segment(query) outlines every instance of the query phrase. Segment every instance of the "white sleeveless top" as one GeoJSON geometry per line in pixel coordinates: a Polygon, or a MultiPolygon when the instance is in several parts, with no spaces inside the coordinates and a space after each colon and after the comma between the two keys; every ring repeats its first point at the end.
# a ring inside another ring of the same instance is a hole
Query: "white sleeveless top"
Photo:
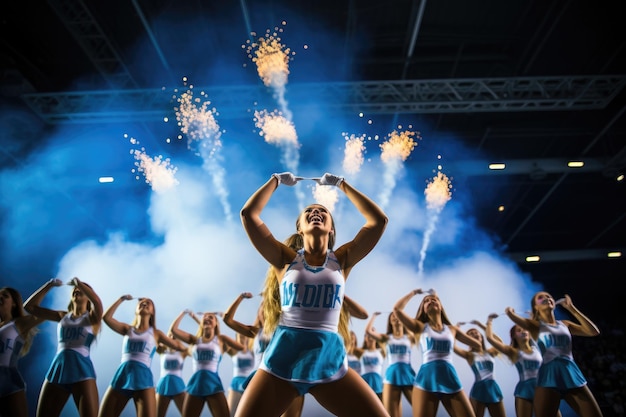
{"type": "Polygon", "coordinates": [[[219,364],[222,358],[222,354],[218,337],[216,334],[209,342],[203,342],[201,337],[199,338],[197,343],[193,345],[192,351],[194,372],[200,370],[205,370],[217,373],[219,364]]]}
{"type": "Polygon", "coordinates": [[[289,266],[282,279],[280,285],[281,313],[279,324],[283,326],[299,328],[337,332],[345,286],[345,280],[339,264],[333,252],[327,251],[326,259],[323,266],[317,267],[309,266],[306,262],[303,250],[299,250],[293,262],[289,266]]]}
{"type": "Polygon", "coordinates": [[[555,325],[553,325],[540,321],[539,333],[537,341],[543,357],[543,363],[547,363],[556,358],[565,358],[573,362],[572,347],[572,340],[570,330],[559,320],[557,320],[555,325]]]}
{"type": "Polygon", "coordinates": [[[25,342],[16,327],[13,319],[5,324],[0,329],[0,366],[7,367],[17,367],[17,363],[20,357],[20,353],[23,347],[25,342]]]}
{"type": "Polygon", "coordinates": [[[178,352],[171,352],[169,351],[162,354],[160,360],[161,367],[161,371],[160,376],[163,377],[167,375],[173,375],[182,378],[182,372],[184,363],[184,359],[182,353],[178,352]]]}
{"type": "Polygon", "coordinates": [[[470,366],[474,374],[476,382],[481,381],[487,380],[494,379],[494,366],[495,362],[493,356],[486,352],[482,353],[472,352],[473,358],[473,362],[470,366]]]}
{"type": "Polygon", "coordinates": [[[375,350],[368,350],[364,351],[361,357],[362,370],[362,374],[372,373],[376,373],[382,375],[383,367],[383,357],[381,352],[377,349],[375,350]]]}
{"type": "Polygon", "coordinates": [[[423,332],[421,333],[419,342],[422,353],[422,364],[423,364],[437,360],[443,360],[452,363],[452,356],[453,352],[454,338],[448,326],[444,324],[441,332],[434,331],[428,323],[424,327],[423,332]]]}
{"type": "Polygon", "coordinates": [[[411,364],[411,342],[407,335],[403,335],[401,338],[397,338],[392,335],[390,335],[386,345],[387,356],[389,365],[397,363],[404,363],[411,364]]]}
{"type": "Polygon", "coordinates": [[[255,369],[258,369],[261,363],[263,358],[263,354],[268,346],[270,339],[264,335],[263,329],[261,328],[254,339],[253,344],[253,349],[255,361],[254,366],[255,369]]]}
{"type": "Polygon", "coordinates": [[[249,376],[251,372],[255,369],[255,356],[253,352],[249,350],[244,351],[239,351],[232,357],[233,361],[233,377],[245,377],[249,376]]]}
{"type": "Polygon", "coordinates": [[[539,369],[542,363],[542,356],[536,344],[531,343],[531,352],[527,352],[520,350],[518,352],[518,357],[515,366],[518,372],[520,381],[525,381],[533,378],[537,378],[539,369]]]}
{"type": "Polygon", "coordinates": [[[57,353],[63,350],[67,349],[75,351],[85,357],[89,356],[90,352],[90,347],[95,338],[95,335],[89,317],[89,311],[76,318],[72,318],[72,314],[68,312],[59,322],[57,326],[57,332],[58,340],[57,353]]]}
{"type": "Polygon", "coordinates": [[[141,363],[150,368],[153,356],[156,351],[156,343],[154,335],[154,331],[152,327],[141,333],[137,332],[136,329],[131,327],[127,335],[124,336],[122,347],[122,363],[129,361],[136,361],[141,363]]]}

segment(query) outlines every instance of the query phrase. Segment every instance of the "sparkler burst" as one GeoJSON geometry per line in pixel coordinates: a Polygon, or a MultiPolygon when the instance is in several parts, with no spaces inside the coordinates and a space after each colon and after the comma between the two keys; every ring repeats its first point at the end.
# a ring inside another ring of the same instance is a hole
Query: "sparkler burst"
{"type": "MultiPolygon", "coordinates": [[[[295,53],[283,44],[279,35],[284,29],[275,27],[273,32],[267,30],[264,36],[259,37],[254,41],[248,41],[244,47],[248,56],[255,64],[257,68],[257,72],[260,78],[266,86],[276,89],[282,88],[287,84],[289,72],[289,63],[295,53]]],[[[252,36],[256,38],[257,34],[253,32],[252,36]]],[[[287,23],[283,22],[283,26],[287,23]]]]}
{"type": "MultiPolygon", "coordinates": [[[[131,150],[131,153],[136,160],[134,164],[137,168],[131,171],[137,174],[136,179],[140,178],[139,173],[143,174],[146,183],[150,185],[154,192],[163,192],[179,184],[175,177],[177,168],[172,166],[169,158],[164,158],[160,155],[153,158],[148,155],[144,148],[131,150]]],[[[132,141],[130,143],[139,143],[132,141]]]]}
{"type": "Polygon", "coordinates": [[[395,130],[387,135],[387,140],[380,145],[381,153],[380,157],[385,169],[383,176],[383,180],[384,186],[379,199],[383,208],[385,208],[389,202],[392,193],[396,184],[398,174],[403,167],[402,163],[406,161],[412,152],[418,144],[416,140],[422,140],[418,132],[408,130],[401,132],[395,130]]]}
{"type": "Polygon", "coordinates": [[[178,105],[174,108],[180,131],[188,138],[188,148],[194,152],[203,159],[203,167],[211,177],[214,190],[218,197],[228,221],[232,220],[231,208],[228,199],[229,193],[225,184],[226,171],[222,165],[221,148],[222,150],[221,129],[215,117],[218,113],[215,107],[211,107],[211,102],[205,92],[201,92],[199,97],[194,97],[193,86],[188,89],[175,99],[178,105]]]}
{"type": "Polygon", "coordinates": [[[188,148],[198,152],[203,157],[208,158],[212,156],[221,149],[222,145],[220,128],[215,118],[217,111],[215,108],[211,108],[211,102],[204,92],[200,92],[201,98],[194,98],[193,86],[176,98],[178,105],[174,108],[180,131],[188,137],[188,148]]]}
{"type": "Polygon", "coordinates": [[[430,239],[436,228],[439,216],[444,207],[451,198],[452,194],[452,186],[450,178],[439,170],[436,175],[428,182],[424,192],[426,200],[427,214],[427,224],[422,245],[420,252],[420,259],[418,263],[418,275],[422,277],[424,262],[426,257],[426,253],[430,243],[430,239]]]}
{"type": "MultiPolygon", "coordinates": [[[[266,86],[272,88],[274,92],[274,97],[277,101],[282,112],[288,120],[292,120],[292,114],[288,107],[288,104],[285,96],[289,73],[289,63],[295,54],[292,50],[283,44],[279,34],[283,32],[283,28],[275,27],[273,31],[267,30],[264,36],[258,37],[256,41],[247,41],[246,45],[243,45],[249,58],[254,62],[257,68],[257,72],[260,78],[266,86]]],[[[253,32],[251,36],[256,38],[257,34],[253,32]]],[[[286,22],[281,22],[284,27],[286,22]]]]}
{"type": "MultiPolygon", "coordinates": [[[[294,173],[298,173],[299,163],[299,151],[300,145],[298,141],[298,137],[293,123],[283,116],[281,112],[277,111],[268,112],[267,110],[263,110],[254,112],[254,119],[255,125],[259,130],[259,135],[264,137],[266,143],[278,146],[281,150],[281,162],[285,169],[294,173]]],[[[295,190],[300,207],[304,208],[304,201],[305,197],[299,186],[296,185],[295,190]]]]}
{"type": "Polygon", "coordinates": [[[450,178],[440,171],[438,171],[436,176],[429,182],[424,192],[426,199],[427,209],[437,211],[435,212],[440,212],[451,198],[452,194],[452,186],[450,178]]]}
{"type": "Polygon", "coordinates": [[[255,126],[260,129],[259,135],[263,137],[267,143],[284,147],[289,146],[300,147],[295,127],[293,123],[283,116],[281,112],[277,111],[269,112],[265,109],[260,111],[255,111],[254,116],[255,126]]]}
{"type": "Polygon", "coordinates": [[[418,143],[414,140],[414,136],[418,141],[421,137],[418,132],[409,131],[399,132],[395,131],[395,130],[388,135],[388,139],[380,145],[381,151],[381,160],[386,163],[391,162],[395,160],[404,162],[410,155],[418,143]]]}

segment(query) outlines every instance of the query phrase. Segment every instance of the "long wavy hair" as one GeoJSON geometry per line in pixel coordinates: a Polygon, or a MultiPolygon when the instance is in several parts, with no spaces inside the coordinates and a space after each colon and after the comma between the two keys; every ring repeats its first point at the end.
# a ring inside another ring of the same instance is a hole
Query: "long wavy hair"
{"type": "MultiPolygon", "coordinates": [[[[72,298],[70,298],[70,300],[66,309],[70,312],[75,312],[75,307],[74,302],[72,298]]],[[[92,312],[93,306],[90,300],[88,298],[87,300],[87,311],[92,312]]],[[[93,289],[90,285],[84,282],[83,283],[83,284],[91,289],[93,289]]],[[[79,288],[76,286],[74,286],[74,288],[79,288]]],[[[73,289],[72,292],[74,291],[73,289]]]]}
{"type": "MultiPolygon", "coordinates": [[[[13,305],[11,311],[12,320],[15,320],[16,318],[25,317],[27,314],[24,309],[23,304],[23,299],[20,293],[15,288],[9,287],[0,288],[0,292],[5,291],[9,294],[14,303],[14,307],[13,305]]],[[[29,331],[25,337],[24,344],[19,354],[20,358],[21,357],[27,354],[32,344],[33,339],[38,332],[38,328],[33,326],[29,331]]]]}
{"type": "MultiPolygon", "coordinates": [[[[437,295],[426,295],[422,300],[420,304],[416,315],[416,319],[424,323],[429,323],[429,318],[424,308],[425,301],[431,298],[437,299],[441,306],[441,301],[437,295]]],[[[441,309],[441,313],[442,323],[448,325],[452,324],[447,315],[442,304],[441,309]]]]}

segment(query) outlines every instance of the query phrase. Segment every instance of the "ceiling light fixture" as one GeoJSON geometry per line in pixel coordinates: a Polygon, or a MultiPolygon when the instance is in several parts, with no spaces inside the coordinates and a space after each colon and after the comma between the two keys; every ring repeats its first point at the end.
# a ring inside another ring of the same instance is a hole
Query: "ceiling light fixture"
{"type": "Polygon", "coordinates": [[[534,256],[527,256],[526,258],[526,262],[538,262],[540,261],[540,257],[536,255],[534,256]]]}
{"type": "Polygon", "coordinates": [[[569,161],[567,165],[571,168],[580,168],[584,166],[584,162],[582,161],[569,161]]]}
{"type": "Polygon", "coordinates": [[[504,163],[493,163],[489,164],[489,169],[492,170],[502,170],[506,168],[506,164],[504,163]]]}

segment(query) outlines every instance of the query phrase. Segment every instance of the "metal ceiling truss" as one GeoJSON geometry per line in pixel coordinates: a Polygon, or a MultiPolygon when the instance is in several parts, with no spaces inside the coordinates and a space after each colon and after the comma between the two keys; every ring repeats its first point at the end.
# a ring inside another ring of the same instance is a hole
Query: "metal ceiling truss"
{"type": "MultiPolygon", "coordinates": [[[[588,110],[604,108],[623,89],[626,82],[626,75],[592,75],[586,76],[519,77],[503,78],[414,80],[288,84],[286,96],[292,110],[320,103],[336,112],[378,114],[423,113],[455,113],[588,110]]],[[[20,97],[44,120],[50,123],[108,123],[128,120],[139,121],[160,120],[172,112],[176,102],[177,89],[133,89],[24,94],[20,97]]],[[[222,118],[248,118],[254,103],[269,102],[273,92],[265,86],[244,86],[194,87],[194,91],[204,91],[215,106],[222,118]]]]}

